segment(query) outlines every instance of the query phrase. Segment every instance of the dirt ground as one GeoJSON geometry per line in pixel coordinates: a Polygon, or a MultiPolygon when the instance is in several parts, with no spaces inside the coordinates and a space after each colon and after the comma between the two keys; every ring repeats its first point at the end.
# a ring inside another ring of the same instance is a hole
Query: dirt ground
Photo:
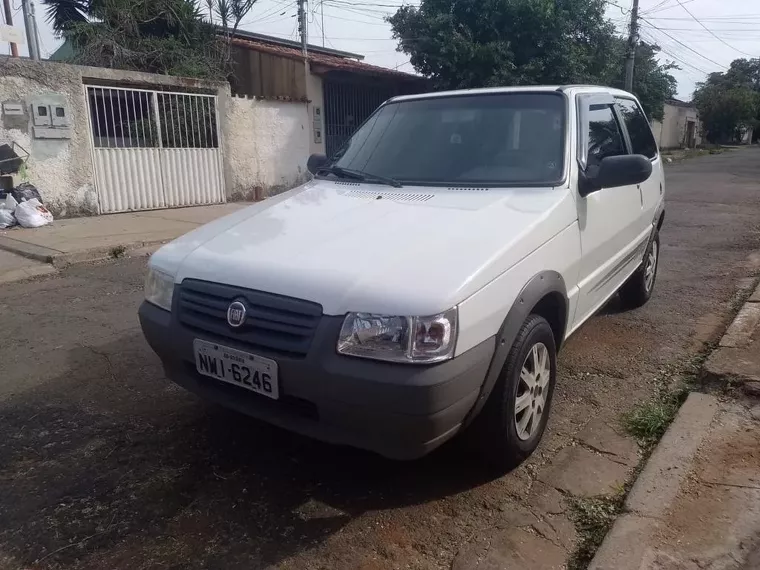
{"type": "Polygon", "coordinates": [[[692,570],[709,569],[732,570],[757,570],[760,566],[760,461],[760,422],[753,418],[748,408],[755,402],[724,402],[700,449],[686,483],[655,534],[647,558],[642,566],[652,570],[692,570]]]}
{"type": "Polygon", "coordinates": [[[724,321],[737,285],[760,267],[757,251],[760,241],[760,150],[740,150],[668,165],[667,207],[660,272],[654,297],[644,309],[622,314],[614,300],[571,339],[562,354],[555,405],[544,442],[531,459],[507,476],[494,479],[455,442],[421,461],[397,464],[364,452],[314,442],[204,403],[165,380],[158,360],[141,337],[136,312],[142,297],[145,258],[70,268],[57,276],[5,285],[0,293],[0,568],[326,569],[561,568],[574,548],[575,531],[567,516],[567,497],[608,493],[623,482],[638,460],[634,443],[619,433],[618,415],[652,393],[656,379],[667,365],[695,354],[724,321]]]}

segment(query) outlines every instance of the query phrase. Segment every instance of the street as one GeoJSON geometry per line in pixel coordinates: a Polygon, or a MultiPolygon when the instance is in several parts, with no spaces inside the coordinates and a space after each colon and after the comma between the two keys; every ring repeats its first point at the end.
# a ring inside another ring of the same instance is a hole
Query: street
{"type": "Polygon", "coordinates": [[[626,481],[640,459],[634,440],[624,434],[618,418],[636,403],[650,396],[671,367],[686,361],[721,334],[739,283],[760,270],[760,152],[752,147],[667,165],[666,211],[659,276],[653,298],[642,310],[620,313],[615,299],[571,338],[561,354],[556,397],[546,436],[533,457],[509,475],[494,479],[456,442],[415,463],[395,463],[358,450],[335,447],[299,437],[203,402],[165,380],[159,362],[142,337],[137,318],[145,270],[144,256],[70,268],[58,274],[2,286],[0,297],[0,568],[243,568],[316,569],[457,568],[558,568],[571,557],[577,536],[568,512],[567,498],[612,494],[626,481]]]}

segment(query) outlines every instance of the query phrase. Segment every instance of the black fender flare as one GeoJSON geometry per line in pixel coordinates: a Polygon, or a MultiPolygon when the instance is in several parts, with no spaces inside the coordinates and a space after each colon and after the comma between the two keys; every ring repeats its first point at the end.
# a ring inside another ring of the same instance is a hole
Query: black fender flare
{"type": "MultiPolygon", "coordinates": [[[[560,295],[564,302],[565,318],[564,328],[566,331],[569,318],[568,311],[569,305],[566,286],[562,275],[555,271],[546,270],[539,273],[530,279],[520,292],[502,324],[495,338],[495,350],[478,398],[464,422],[465,426],[473,421],[483,408],[499,378],[513,344],[522,326],[537,304],[548,295],[553,294],[560,295]]],[[[556,343],[559,350],[562,338],[556,343]]]]}

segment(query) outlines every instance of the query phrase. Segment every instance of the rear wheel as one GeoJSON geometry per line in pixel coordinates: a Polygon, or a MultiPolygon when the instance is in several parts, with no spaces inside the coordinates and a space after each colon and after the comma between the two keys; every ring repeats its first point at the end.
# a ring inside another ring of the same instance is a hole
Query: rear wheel
{"type": "Polygon", "coordinates": [[[654,236],[650,241],[641,266],[628,280],[621,288],[619,292],[620,297],[623,307],[627,309],[633,309],[643,306],[651,297],[654,287],[659,263],[660,245],[659,233],[655,232],[654,236]]]}
{"type": "Polygon", "coordinates": [[[556,347],[553,332],[547,321],[539,315],[530,315],[521,328],[507,358],[499,379],[483,410],[476,420],[473,429],[477,444],[488,462],[501,471],[507,471],[517,466],[530,456],[541,440],[549,415],[556,378],[556,347]]]}

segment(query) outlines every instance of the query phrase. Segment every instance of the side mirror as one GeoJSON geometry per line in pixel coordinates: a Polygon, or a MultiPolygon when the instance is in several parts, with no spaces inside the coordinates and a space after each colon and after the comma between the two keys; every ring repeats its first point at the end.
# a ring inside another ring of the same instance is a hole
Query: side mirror
{"type": "Polygon", "coordinates": [[[647,180],[652,175],[652,165],[649,159],[642,155],[623,155],[606,157],[601,162],[598,167],[588,167],[581,176],[580,193],[584,196],[604,188],[611,188],[639,184],[647,180]]]}
{"type": "Polygon", "coordinates": [[[307,168],[310,173],[314,175],[319,170],[326,164],[328,163],[328,158],[326,155],[318,154],[312,154],[308,159],[307,164],[307,168]]]}

